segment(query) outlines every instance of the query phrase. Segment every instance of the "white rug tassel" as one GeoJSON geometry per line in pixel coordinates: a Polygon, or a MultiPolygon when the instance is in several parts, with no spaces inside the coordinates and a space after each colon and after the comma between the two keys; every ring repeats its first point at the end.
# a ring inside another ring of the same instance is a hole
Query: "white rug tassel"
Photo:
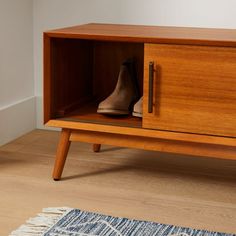
{"type": "Polygon", "coordinates": [[[40,236],[44,234],[47,231],[58,221],[65,215],[70,211],[72,210],[72,208],[64,207],[60,208],[44,208],[41,214],[40,212],[37,216],[26,221],[26,224],[25,224],[21,226],[16,230],[12,232],[9,236],[40,236]]]}

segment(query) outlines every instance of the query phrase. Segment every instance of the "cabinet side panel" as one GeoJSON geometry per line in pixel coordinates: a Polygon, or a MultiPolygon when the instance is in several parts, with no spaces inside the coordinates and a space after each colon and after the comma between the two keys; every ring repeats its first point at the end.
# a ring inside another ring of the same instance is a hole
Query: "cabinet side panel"
{"type": "Polygon", "coordinates": [[[51,49],[52,56],[51,67],[51,92],[52,106],[53,108],[51,116],[56,117],[62,117],[85,103],[92,98],[92,78],[93,70],[92,72],[93,54],[93,41],[74,39],[59,39],[55,38],[52,42],[51,49]]]}
{"type": "Polygon", "coordinates": [[[145,54],[144,107],[143,126],[146,128],[175,131],[224,136],[236,137],[236,48],[174,45],[148,44],[145,47],[145,54]],[[150,61],[154,61],[154,83],[153,112],[148,114],[148,101],[149,69],[148,65],[150,61]]]}
{"type": "Polygon", "coordinates": [[[51,116],[51,101],[50,97],[51,85],[51,59],[50,40],[49,36],[45,33],[44,34],[44,124],[46,123],[50,120],[51,116]]]}

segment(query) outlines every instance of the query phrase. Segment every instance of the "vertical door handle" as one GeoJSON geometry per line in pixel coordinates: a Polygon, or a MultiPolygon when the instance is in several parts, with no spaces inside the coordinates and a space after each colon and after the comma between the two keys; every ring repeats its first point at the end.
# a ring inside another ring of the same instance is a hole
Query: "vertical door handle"
{"type": "Polygon", "coordinates": [[[149,93],[148,98],[148,113],[152,113],[153,109],[153,80],[154,66],[154,62],[149,62],[149,90],[148,95],[149,93]]]}

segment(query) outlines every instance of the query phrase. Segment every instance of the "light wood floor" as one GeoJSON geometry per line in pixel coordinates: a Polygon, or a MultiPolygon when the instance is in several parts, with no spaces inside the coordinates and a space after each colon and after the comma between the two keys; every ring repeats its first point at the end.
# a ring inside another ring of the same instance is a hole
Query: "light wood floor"
{"type": "Polygon", "coordinates": [[[191,227],[228,232],[236,232],[236,161],[223,160],[206,158],[195,158],[191,157],[115,147],[102,146],[102,152],[93,154],[91,144],[76,143],[72,144],[61,181],[55,182],[51,179],[51,175],[59,132],[36,130],[0,148],[0,235],[4,236],[40,211],[43,207],[62,206],[68,206],[115,216],[126,217],[191,227]]]}

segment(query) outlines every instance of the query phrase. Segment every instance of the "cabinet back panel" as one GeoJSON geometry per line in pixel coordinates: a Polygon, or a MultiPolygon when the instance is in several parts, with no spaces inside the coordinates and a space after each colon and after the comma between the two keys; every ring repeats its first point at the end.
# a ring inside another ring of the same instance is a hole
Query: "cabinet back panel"
{"type": "Polygon", "coordinates": [[[145,44],[144,85],[144,104],[143,127],[146,128],[186,132],[194,133],[215,135],[236,137],[236,48],[215,47],[175,45],[145,44]],[[148,113],[148,88],[149,68],[148,66],[150,61],[154,61],[154,86],[153,109],[153,113],[148,113]]]}
{"type": "Polygon", "coordinates": [[[95,41],[94,46],[94,57],[93,72],[94,70],[93,79],[93,89],[94,97],[98,98],[99,101],[104,99],[111,94],[114,89],[116,85],[119,73],[120,67],[123,61],[129,58],[133,58],[135,62],[135,67],[139,84],[139,88],[141,95],[143,88],[143,67],[144,45],[141,43],[133,43],[115,42],[111,42],[95,41]]]}

